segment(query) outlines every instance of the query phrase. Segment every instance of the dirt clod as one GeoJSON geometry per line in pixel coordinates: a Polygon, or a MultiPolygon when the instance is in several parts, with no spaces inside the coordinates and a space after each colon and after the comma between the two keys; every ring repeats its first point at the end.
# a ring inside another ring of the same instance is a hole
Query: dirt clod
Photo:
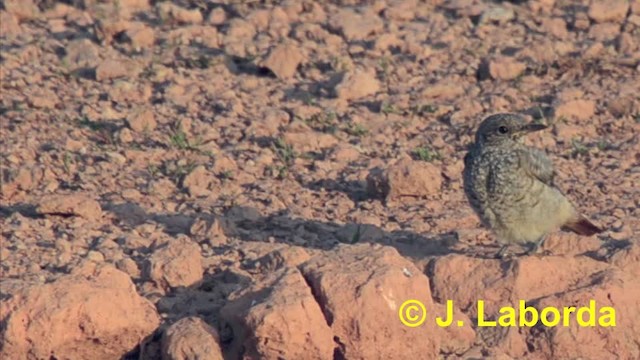
{"type": "Polygon", "coordinates": [[[109,359],[128,352],[147,336],[151,335],[160,322],[154,306],[147,300],[138,295],[128,275],[110,266],[104,266],[87,275],[67,275],[50,284],[26,287],[15,293],[11,299],[1,301],[2,315],[0,320],[3,324],[2,341],[4,345],[1,353],[3,358],[18,358],[28,353],[38,358],[84,358],[109,359]]]}
{"type": "Polygon", "coordinates": [[[223,358],[219,343],[219,337],[217,331],[201,319],[196,317],[188,317],[182,319],[175,323],[165,330],[162,341],[162,359],[171,360],[203,359],[212,360],[222,360],[223,358]]]}
{"type": "Polygon", "coordinates": [[[99,219],[102,215],[102,210],[100,204],[87,195],[81,194],[69,194],[65,195],[50,195],[43,198],[40,202],[37,209],[38,213],[46,215],[70,215],[83,217],[94,221],[99,219]]]}

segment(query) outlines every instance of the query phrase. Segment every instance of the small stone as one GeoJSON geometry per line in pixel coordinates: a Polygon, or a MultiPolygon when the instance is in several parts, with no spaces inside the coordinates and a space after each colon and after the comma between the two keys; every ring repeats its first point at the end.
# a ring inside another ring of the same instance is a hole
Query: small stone
{"type": "Polygon", "coordinates": [[[488,9],[483,12],[479,20],[479,24],[484,24],[492,22],[494,23],[503,24],[512,20],[515,18],[515,14],[514,10],[510,8],[501,7],[493,7],[488,9]]]}
{"type": "Polygon", "coordinates": [[[4,36],[12,36],[20,34],[21,30],[21,27],[19,23],[18,19],[15,15],[3,10],[0,10],[0,33],[4,36]]]}
{"type": "Polygon", "coordinates": [[[233,157],[226,155],[222,154],[215,157],[214,166],[213,164],[212,170],[214,173],[219,174],[236,171],[238,168],[237,164],[233,157]]]}
{"type": "Polygon", "coordinates": [[[217,7],[212,10],[207,18],[207,23],[211,24],[212,25],[220,25],[224,24],[227,19],[227,17],[225,11],[223,7],[217,7]]]}
{"type": "Polygon", "coordinates": [[[52,93],[47,96],[41,96],[33,95],[29,97],[29,102],[34,108],[47,109],[51,109],[55,108],[55,107],[58,102],[57,96],[52,93]]]}
{"type": "Polygon", "coordinates": [[[394,34],[381,34],[375,41],[374,48],[378,50],[387,50],[393,46],[398,47],[402,46],[405,43],[394,34]]]}
{"type": "Polygon", "coordinates": [[[135,76],[139,72],[139,68],[131,61],[115,60],[109,59],[104,61],[96,67],[95,72],[96,80],[100,81],[118,78],[123,78],[135,76]]]}
{"type": "Polygon", "coordinates": [[[444,81],[442,82],[427,86],[425,90],[421,93],[423,97],[429,99],[454,99],[464,94],[465,90],[461,85],[444,81]]]}
{"type": "Polygon", "coordinates": [[[128,274],[130,277],[135,279],[140,278],[141,273],[139,268],[136,262],[130,258],[128,257],[124,257],[126,258],[121,259],[116,262],[116,267],[120,270],[128,274]]]}
{"type": "Polygon", "coordinates": [[[587,120],[594,116],[596,108],[596,102],[591,100],[578,99],[565,102],[556,107],[555,112],[555,117],[557,118],[564,117],[572,119],[583,120],[587,120]]]}
{"type": "Polygon", "coordinates": [[[385,18],[393,20],[403,21],[407,21],[415,19],[416,13],[415,9],[418,5],[418,0],[391,0],[387,5],[384,11],[385,18]]]}
{"type": "Polygon", "coordinates": [[[347,163],[355,161],[359,158],[361,153],[358,149],[351,145],[345,144],[339,144],[333,151],[330,156],[330,159],[334,161],[334,162],[347,163]]]}
{"type": "Polygon", "coordinates": [[[86,195],[78,194],[71,194],[67,195],[48,195],[42,198],[36,212],[45,215],[68,215],[79,216],[87,219],[94,220],[100,219],[102,215],[102,211],[99,203],[86,195]]]}
{"type": "Polygon", "coordinates": [[[199,9],[188,10],[177,5],[173,4],[169,2],[161,2],[156,5],[156,10],[160,19],[165,23],[169,22],[169,23],[173,22],[181,24],[199,24],[203,22],[203,16],[199,9]]]}
{"type": "Polygon", "coordinates": [[[14,15],[19,21],[33,19],[37,17],[40,13],[37,4],[32,0],[4,0],[3,5],[4,9],[9,13],[14,15]]]}
{"type": "Polygon", "coordinates": [[[609,101],[608,105],[608,109],[611,114],[618,118],[622,117],[633,112],[634,106],[634,102],[632,97],[628,96],[624,97],[615,98],[609,101]]]}
{"type": "Polygon", "coordinates": [[[442,184],[442,177],[440,168],[433,164],[420,161],[414,161],[408,158],[404,158],[384,170],[377,168],[373,169],[367,177],[367,188],[369,193],[373,195],[385,197],[387,201],[393,201],[404,196],[423,196],[432,195],[440,192],[442,184]]]}
{"type": "Polygon", "coordinates": [[[101,263],[105,261],[105,257],[104,256],[101,252],[92,250],[87,253],[87,259],[99,263],[101,263]]]}
{"type": "Polygon", "coordinates": [[[132,44],[134,48],[138,49],[145,48],[149,48],[153,46],[155,42],[155,31],[150,27],[143,24],[139,26],[135,26],[129,29],[125,33],[125,35],[132,44]]]}
{"type": "Polygon", "coordinates": [[[619,53],[624,54],[631,54],[638,46],[637,42],[631,34],[625,32],[620,34],[616,40],[616,49],[619,53]]]}
{"type": "Polygon", "coordinates": [[[152,109],[144,108],[146,109],[139,110],[132,114],[127,118],[127,123],[130,129],[136,132],[144,132],[151,131],[155,129],[157,125],[155,118],[154,113],[152,109]]]}
{"type": "Polygon", "coordinates": [[[162,197],[167,197],[177,190],[175,185],[170,179],[162,178],[164,179],[155,180],[151,182],[149,186],[151,194],[158,195],[162,197]]]}
{"type": "Polygon", "coordinates": [[[593,0],[589,6],[588,13],[589,18],[598,23],[609,22],[614,22],[621,23],[625,19],[629,9],[629,0],[593,0]]]}
{"type": "Polygon", "coordinates": [[[375,70],[370,69],[366,71],[357,70],[346,74],[340,83],[336,86],[335,91],[337,98],[345,100],[356,100],[377,93],[380,88],[379,82],[376,78],[375,70]]]}
{"type": "Polygon", "coordinates": [[[124,143],[129,143],[133,141],[134,140],[133,135],[130,129],[126,128],[124,128],[119,132],[118,136],[119,140],[124,143]]]}
{"type": "Polygon", "coordinates": [[[555,4],[555,0],[530,0],[529,2],[528,0],[529,6],[533,12],[540,12],[538,11],[550,12],[553,8],[555,4]]]}
{"type": "Polygon", "coordinates": [[[351,10],[343,10],[331,18],[330,27],[339,32],[349,41],[356,40],[363,40],[370,35],[382,32],[384,28],[384,23],[376,13],[369,13],[361,14],[351,10]]]}
{"type": "Polygon", "coordinates": [[[567,25],[564,19],[560,18],[552,18],[550,19],[546,19],[542,21],[542,25],[545,30],[549,33],[553,35],[558,38],[563,39],[567,37],[569,33],[567,29],[567,25]]]}
{"type": "Polygon", "coordinates": [[[167,244],[153,252],[152,256],[149,259],[145,271],[145,275],[159,285],[165,287],[191,286],[203,278],[202,258],[200,246],[184,235],[178,238],[170,240],[167,244]]]}
{"type": "Polygon", "coordinates": [[[199,165],[190,173],[185,177],[182,183],[183,187],[186,188],[190,195],[197,197],[200,196],[205,196],[210,193],[209,186],[213,177],[211,173],[202,165],[199,165]]]}
{"type": "Polygon", "coordinates": [[[269,69],[279,78],[283,79],[290,78],[294,76],[300,63],[304,60],[304,56],[297,46],[291,43],[287,43],[285,44],[281,44],[277,46],[271,51],[269,55],[261,64],[261,66],[269,69]]]}
{"type": "Polygon", "coordinates": [[[621,29],[621,25],[619,23],[611,22],[606,22],[604,23],[598,23],[594,24],[589,27],[588,37],[596,41],[603,42],[608,42],[613,41],[617,38],[620,33],[621,29]]]}
{"type": "Polygon", "coordinates": [[[118,165],[122,165],[126,164],[127,160],[125,156],[117,152],[107,152],[106,155],[110,162],[111,162],[118,165]]]}
{"type": "MultiPolygon", "coordinates": [[[[488,72],[488,75],[492,78],[496,80],[511,80],[516,78],[522,74],[526,69],[527,65],[510,57],[498,57],[498,58],[491,60],[486,63],[484,72],[488,72]]],[[[485,75],[480,77],[487,77],[485,75]]]]}
{"type": "Polygon", "coordinates": [[[180,320],[168,327],[162,338],[162,358],[174,360],[204,359],[209,360],[223,360],[223,357],[219,342],[219,336],[215,329],[199,318],[195,317],[187,317],[180,320]]]}

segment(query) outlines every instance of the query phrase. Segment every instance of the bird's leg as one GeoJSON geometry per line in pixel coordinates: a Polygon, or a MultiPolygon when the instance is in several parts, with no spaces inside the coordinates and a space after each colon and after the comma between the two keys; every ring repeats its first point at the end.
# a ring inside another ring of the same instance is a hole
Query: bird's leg
{"type": "Polygon", "coordinates": [[[509,246],[504,244],[496,254],[495,257],[497,259],[504,259],[506,256],[507,258],[507,250],[509,246]]]}
{"type": "MultiPolygon", "coordinates": [[[[526,252],[525,254],[528,255],[532,255],[538,253],[539,249],[543,246],[547,236],[543,236],[535,242],[531,244],[529,248],[526,252]]],[[[542,254],[544,256],[546,252],[542,254]]]]}

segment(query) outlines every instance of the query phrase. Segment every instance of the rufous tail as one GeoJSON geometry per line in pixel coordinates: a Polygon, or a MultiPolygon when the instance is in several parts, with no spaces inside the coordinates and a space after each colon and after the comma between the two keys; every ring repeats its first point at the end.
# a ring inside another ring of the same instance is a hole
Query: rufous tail
{"type": "Polygon", "coordinates": [[[586,236],[590,236],[605,231],[603,229],[593,224],[593,223],[583,216],[579,216],[577,219],[573,219],[563,225],[562,229],[565,230],[571,231],[577,234],[586,236]]]}

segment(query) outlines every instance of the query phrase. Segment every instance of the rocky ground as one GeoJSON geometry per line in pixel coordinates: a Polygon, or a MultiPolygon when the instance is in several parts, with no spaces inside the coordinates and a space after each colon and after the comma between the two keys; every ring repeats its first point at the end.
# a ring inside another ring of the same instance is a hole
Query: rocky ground
{"type": "Polygon", "coordinates": [[[104,1],[4,0],[0,11],[1,85],[0,330],[2,358],[27,359],[238,359],[449,359],[640,358],[640,0],[534,0],[527,1],[433,0],[232,1],[198,0],[168,1],[130,0],[104,1]],[[505,111],[521,112],[551,128],[530,137],[527,143],[547,150],[556,165],[558,186],[606,232],[586,239],[565,232],[552,235],[545,246],[549,255],[496,260],[494,237],[481,227],[461,191],[462,160],[475,128],[485,115],[505,111]],[[616,328],[542,327],[488,328],[475,326],[477,299],[485,299],[487,316],[495,319],[501,306],[517,306],[520,299],[537,308],[587,305],[590,299],[617,310],[616,328]],[[400,323],[396,309],[407,299],[421,299],[430,315],[443,314],[447,300],[454,300],[456,317],[465,326],[408,328],[400,323]]]}

